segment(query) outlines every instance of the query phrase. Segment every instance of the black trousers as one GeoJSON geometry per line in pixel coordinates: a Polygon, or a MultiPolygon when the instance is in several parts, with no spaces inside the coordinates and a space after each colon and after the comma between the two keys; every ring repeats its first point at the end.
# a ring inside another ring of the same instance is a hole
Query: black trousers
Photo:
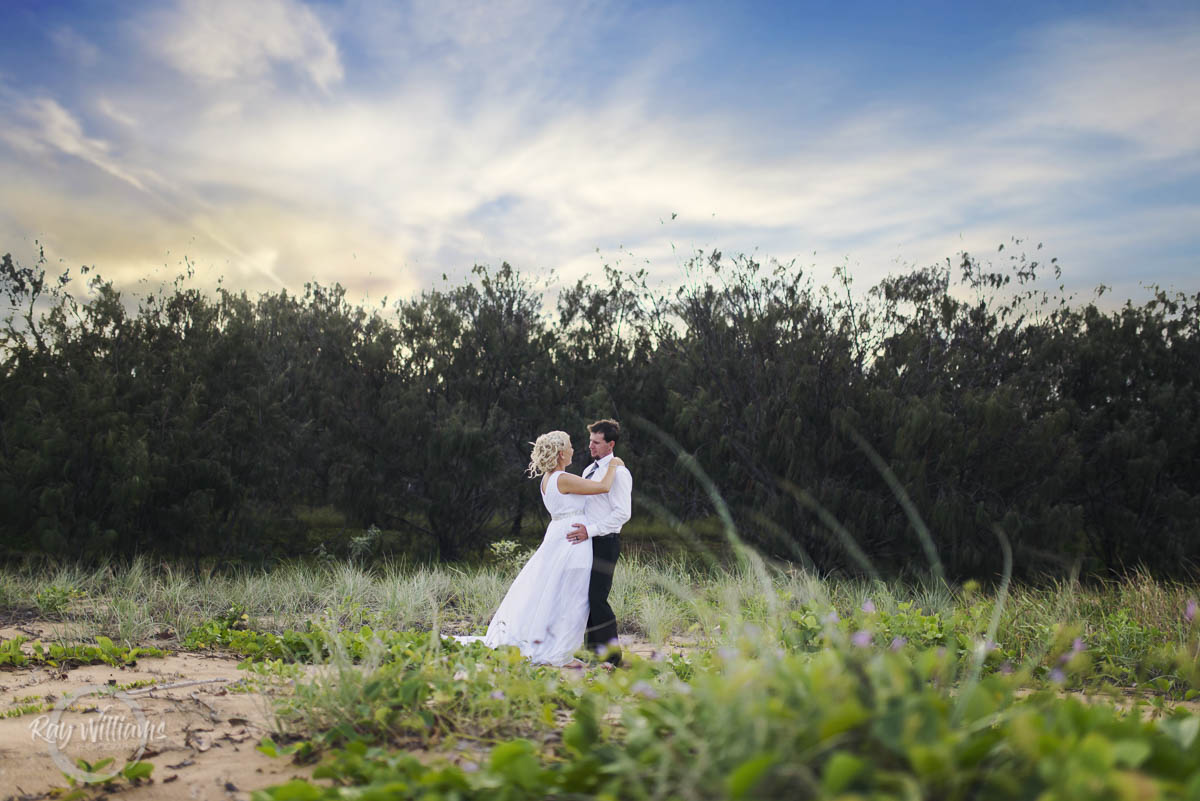
{"type": "Polygon", "coordinates": [[[610,642],[617,639],[617,629],[614,612],[608,602],[608,597],[612,586],[614,570],[619,557],[620,549],[619,533],[590,538],[593,551],[593,563],[588,596],[589,604],[589,614],[585,641],[588,648],[592,650],[605,646],[610,642]]]}

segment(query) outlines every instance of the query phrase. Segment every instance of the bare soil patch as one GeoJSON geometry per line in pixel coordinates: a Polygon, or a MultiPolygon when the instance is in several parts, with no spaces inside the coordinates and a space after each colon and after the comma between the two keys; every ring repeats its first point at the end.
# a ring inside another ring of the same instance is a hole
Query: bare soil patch
{"type": "MultiPolygon", "coordinates": [[[[153,681],[165,689],[136,688],[129,691],[157,736],[152,736],[142,759],[156,765],[150,781],[137,787],[118,782],[120,797],[142,801],[193,799],[249,799],[250,791],[311,774],[312,766],[297,766],[282,758],[272,759],[254,748],[262,737],[274,730],[269,698],[261,694],[231,692],[229,686],[247,674],[236,669],[239,659],[233,656],[180,653],[161,658],[144,658],[133,667],[115,668],[104,665],[83,666],[66,671],[42,667],[0,672],[0,712],[11,708],[18,699],[36,699],[51,704],[90,685],[126,685],[139,681],[153,681]]],[[[67,786],[66,778],[52,759],[49,743],[35,736],[35,728],[46,734],[48,710],[0,720],[0,799],[41,799],[54,788],[67,786]]],[[[136,744],[107,742],[92,748],[78,745],[78,755],[91,759],[112,755],[120,763],[131,756],[136,744]]],[[[98,708],[114,705],[106,699],[88,697],[98,708]]]]}

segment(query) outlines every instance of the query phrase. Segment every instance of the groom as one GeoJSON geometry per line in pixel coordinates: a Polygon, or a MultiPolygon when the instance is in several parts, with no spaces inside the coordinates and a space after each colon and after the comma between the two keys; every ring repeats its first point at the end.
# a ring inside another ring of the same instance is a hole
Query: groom
{"type": "MultiPolygon", "coordinates": [[[[566,536],[572,543],[580,543],[592,538],[593,562],[589,591],[589,616],[586,633],[586,647],[604,655],[606,661],[617,667],[621,661],[615,616],[608,602],[615,567],[620,551],[619,531],[631,516],[632,475],[627,468],[619,466],[611,489],[608,493],[586,496],[584,511],[586,524],[575,524],[566,536]]],[[[583,478],[598,481],[604,476],[620,434],[620,425],[612,419],[602,419],[588,426],[590,434],[589,451],[595,461],[583,471],[583,478]]]]}

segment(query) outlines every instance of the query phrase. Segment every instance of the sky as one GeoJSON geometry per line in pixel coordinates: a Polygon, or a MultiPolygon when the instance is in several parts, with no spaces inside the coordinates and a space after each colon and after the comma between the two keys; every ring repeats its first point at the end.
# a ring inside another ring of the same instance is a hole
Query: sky
{"type": "Polygon", "coordinates": [[[197,282],[256,293],[340,282],[352,303],[393,301],[506,261],[550,288],[599,275],[604,264],[647,270],[653,283],[677,285],[692,254],[714,250],[792,262],[821,280],[839,265],[849,269],[857,287],[967,251],[999,262],[1012,252],[1057,258],[1068,288],[1086,295],[1103,283],[1119,298],[1142,298],[1148,286],[1200,291],[1200,3],[630,2],[394,0],[75,0],[0,0],[0,249],[28,265],[41,246],[53,266],[89,265],[133,296],[191,266],[197,282]]]}

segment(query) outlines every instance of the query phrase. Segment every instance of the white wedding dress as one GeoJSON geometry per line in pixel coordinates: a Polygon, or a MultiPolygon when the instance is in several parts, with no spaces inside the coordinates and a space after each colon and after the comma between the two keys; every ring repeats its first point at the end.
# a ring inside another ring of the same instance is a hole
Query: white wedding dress
{"type": "Polygon", "coordinates": [[[592,549],[590,541],[576,544],[565,539],[573,524],[584,522],[584,496],[558,492],[557,481],[562,471],[556,471],[547,479],[543,500],[552,517],[541,544],[517,576],[492,619],[482,641],[490,648],[513,644],[534,663],[560,666],[566,664],[583,644],[589,611],[588,594],[592,564],[592,549]]]}

